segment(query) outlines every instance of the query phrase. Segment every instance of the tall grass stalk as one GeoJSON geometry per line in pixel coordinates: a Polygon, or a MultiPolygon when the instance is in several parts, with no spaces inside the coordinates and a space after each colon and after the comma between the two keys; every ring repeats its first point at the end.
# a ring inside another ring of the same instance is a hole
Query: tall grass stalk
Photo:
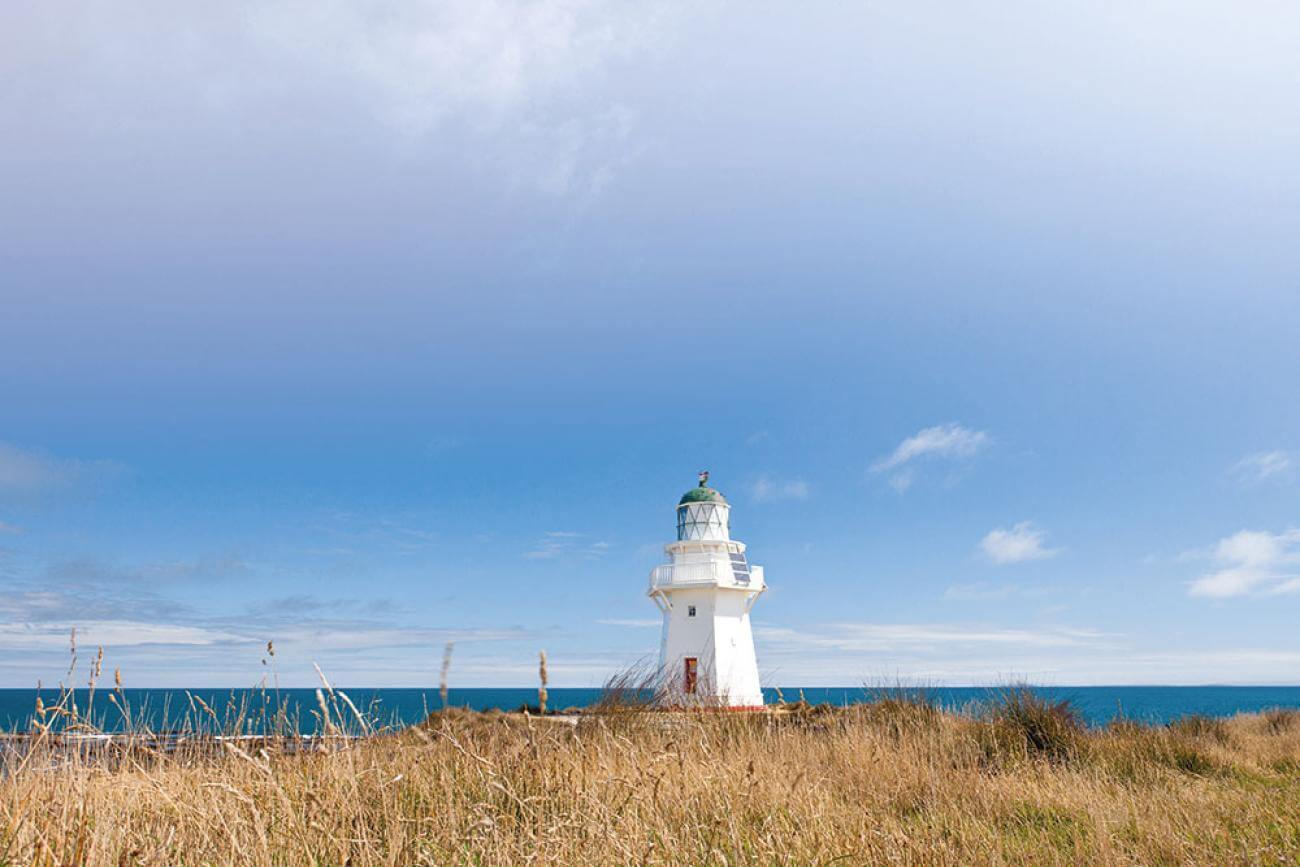
{"type": "Polygon", "coordinates": [[[445,710],[448,706],[448,690],[449,674],[454,646],[454,642],[448,641],[445,645],[442,660],[439,681],[439,692],[442,708],[445,710]]]}
{"type": "Polygon", "coordinates": [[[541,715],[545,715],[547,710],[547,704],[548,694],[547,690],[548,682],[548,675],[547,658],[545,650],[539,651],[539,681],[538,696],[539,710],[541,715]]]}

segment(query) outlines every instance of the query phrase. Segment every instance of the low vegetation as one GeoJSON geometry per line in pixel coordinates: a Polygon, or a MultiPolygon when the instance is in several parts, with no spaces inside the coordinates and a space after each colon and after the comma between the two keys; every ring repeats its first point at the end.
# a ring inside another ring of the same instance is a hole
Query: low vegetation
{"type": "MultiPolygon", "coordinates": [[[[575,718],[442,710],[416,728],[327,741],[318,751],[290,751],[282,739],[219,741],[196,736],[164,749],[145,739],[89,754],[51,731],[7,752],[0,781],[0,864],[785,864],[1291,864],[1300,860],[1300,726],[1296,712],[1277,711],[1222,720],[1192,717],[1163,728],[1120,722],[1103,729],[1086,729],[1068,704],[1047,704],[1027,690],[1010,690],[985,707],[961,713],[942,712],[915,695],[885,695],[850,709],[792,703],[762,714],[654,712],[630,703],[575,718]]],[[[365,716],[331,694],[321,704],[340,728],[365,716]]]]}

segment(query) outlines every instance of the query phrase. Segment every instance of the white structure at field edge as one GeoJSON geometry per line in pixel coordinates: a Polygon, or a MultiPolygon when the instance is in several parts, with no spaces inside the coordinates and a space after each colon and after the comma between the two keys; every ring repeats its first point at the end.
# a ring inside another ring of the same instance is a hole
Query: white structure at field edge
{"type": "Polygon", "coordinates": [[[664,546],[669,562],[651,571],[648,594],[663,613],[660,665],[661,684],[668,703],[734,707],[761,707],[763,703],[749,612],[765,588],[763,568],[747,564],[744,544],[729,538],[729,505],[719,492],[707,486],[708,472],[701,472],[699,486],[685,493],[677,507],[677,541],[664,546]]]}

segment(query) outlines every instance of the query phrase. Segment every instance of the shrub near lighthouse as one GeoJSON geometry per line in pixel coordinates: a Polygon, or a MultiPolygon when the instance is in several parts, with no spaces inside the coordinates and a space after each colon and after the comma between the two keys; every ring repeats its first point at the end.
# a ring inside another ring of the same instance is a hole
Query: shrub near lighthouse
{"type": "Polygon", "coordinates": [[[748,565],[744,543],[731,539],[729,531],[730,506],[721,493],[708,486],[708,472],[701,472],[698,485],[682,496],[677,507],[677,539],[664,547],[669,562],[651,571],[648,594],[662,612],[663,622],[660,657],[660,684],[668,702],[733,707],[760,707],[763,703],[749,613],[765,586],[762,567],[748,565]]]}

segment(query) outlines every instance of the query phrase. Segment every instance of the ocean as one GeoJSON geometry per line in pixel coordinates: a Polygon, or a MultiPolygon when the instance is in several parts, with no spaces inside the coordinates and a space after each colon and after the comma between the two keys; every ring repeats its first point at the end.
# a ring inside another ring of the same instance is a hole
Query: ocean
{"type": "MultiPolygon", "coordinates": [[[[1070,700],[1090,726],[1103,725],[1118,716],[1145,723],[1163,724],[1188,715],[1226,716],[1276,707],[1300,708],[1300,686],[1080,686],[1033,688],[1050,701],[1070,700]]],[[[252,717],[281,701],[306,735],[315,732],[318,703],[315,688],[272,690],[199,688],[195,689],[124,689],[123,694],[132,719],[158,731],[177,727],[187,714],[209,717],[202,705],[209,706],[218,719],[227,719],[242,703],[252,717]]],[[[380,726],[402,726],[422,720],[428,711],[442,707],[437,689],[341,687],[353,703],[380,726]]],[[[538,703],[536,688],[450,688],[448,705],[476,710],[513,710],[538,703]]],[[[24,731],[29,729],[39,691],[33,689],[0,689],[0,731],[24,731]]],[[[788,702],[802,698],[811,703],[851,704],[871,700],[877,691],[847,687],[788,687],[778,691],[788,702]]],[[[110,690],[98,690],[91,706],[86,690],[76,691],[78,709],[92,708],[91,715],[100,729],[111,732],[126,727],[126,718],[109,699],[110,690]]],[[[923,690],[932,702],[949,709],[963,709],[996,696],[997,688],[937,687],[923,690]]],[[[551,688],[548,703],[549,709],[582,708],[595,703],[603,692],[598,688],[551,688]]],[[[44,689],[39,694],[47,705],[58,699],[56,690],[44,689]]],[[[778,689],[765,689],[768,702],[777,701],[778,689]]]]}

